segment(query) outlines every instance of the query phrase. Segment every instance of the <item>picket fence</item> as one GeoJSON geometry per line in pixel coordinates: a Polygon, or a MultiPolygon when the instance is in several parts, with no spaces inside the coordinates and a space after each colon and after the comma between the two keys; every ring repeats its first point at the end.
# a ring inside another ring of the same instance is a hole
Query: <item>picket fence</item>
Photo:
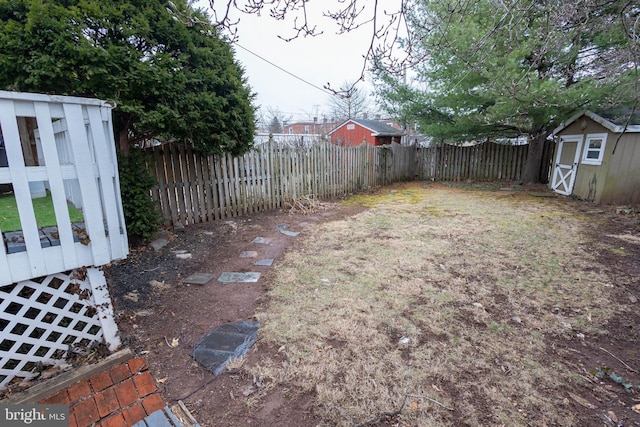
{"type": "Polygon", "coordinates": [[[255,150],[238,157],[229,155],[205,156],[182,144],[169,144],[148,148],[146,152],[149,171],[156,177],[157,184],[151,193],[159,205],[166,225],[201,223],[255,212],[282,208],[299,197],[311,195],[319,199],[328,199],[403,180],[480,180],[484,181],[520,179],[526,161],[528,145],[510,145],[487,143],[469,147],[445,145],[426,148],[394,144],[375,147],[366,143],[355,147],[341,147],[326,142],[306,148],[283,146],[272,142],[258,146],[255,150]]]}

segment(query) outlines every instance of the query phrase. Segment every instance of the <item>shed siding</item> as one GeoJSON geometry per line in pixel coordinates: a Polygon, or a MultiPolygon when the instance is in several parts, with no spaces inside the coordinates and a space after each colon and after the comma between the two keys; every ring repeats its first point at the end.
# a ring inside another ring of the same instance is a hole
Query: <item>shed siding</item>
{"type": "Polygon", "coordinates": [[[640,203],[640,134],[636,133],[623,135],[615,148],[618,133],[610,135],[611,139],[607,143],[607,151],[615,149],[615,154],[610,155],[609,160],[609,164],[605,187],[600,200],[601,203],[610,204],[631,204],[640,203]]]}
{"type": "Polygon", "coordinates": [[[614,133],[585,115],[572,123],[561,131],[558,136],[571,135],[582,135],[585,141],[588,134],[607,133],[607,138],[604,156],[601,165],[591,165],[582,163],[583,152],[581,152],[574,186],[572,194],[580,198],[597,203],[608,204],[615,204],[640,203],[640,133],[625,133],[616,144],[620,134],[614,133]]]}
{"type": "Polygon", "coordinates": [[[347,129],[347,125],[345,125],[335,131],[331,136],[331,142],[337,145],[349,147],[357,146],[358,145],[365,141],[370,144],[375,145],[375,137],[372,136],[372,131],[354,123],[355,129],[349,130],[347,129]]]}
{"type": "Polygon", "coordinates": [[[587,117],[583,118],[570,125],[563,133],[571,131],[574,134],[579,134],[583,136],[583,142],[582,151],[580,154],[573,194],[583,199],[599,203],[605,187],[607,170],[609,163],[609,156],[611,149],[610,141],[612,137],[608,130],[598,123],[587,117]],[[597,134],[600,133],[608,133],[603,161],[601,165],[582,164],[582,159],[586,143],[586,138],[588,134],[597,134]],[[586,127],[582,131],[580,123],[585,121],[586,127]]]}

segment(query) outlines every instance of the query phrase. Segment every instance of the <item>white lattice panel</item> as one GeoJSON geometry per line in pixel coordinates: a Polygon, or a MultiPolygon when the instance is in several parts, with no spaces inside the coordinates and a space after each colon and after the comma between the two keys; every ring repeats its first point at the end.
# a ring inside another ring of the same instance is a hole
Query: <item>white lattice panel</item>
{"type": "Polygon", "coordinates": [[[34,376],[37,367],[60,363],[65,357],[70,346],[83,347],[92,342],[103,342],[106,337],[110,348],[116,347],[120,342],[113,342],[115,338],[115,324],[111,305],[102,273],[99,269],[79,269],[72,272],[55,274],[0,287],[0,389],[4,389],[15,377],[26,378],[34,376]]]}

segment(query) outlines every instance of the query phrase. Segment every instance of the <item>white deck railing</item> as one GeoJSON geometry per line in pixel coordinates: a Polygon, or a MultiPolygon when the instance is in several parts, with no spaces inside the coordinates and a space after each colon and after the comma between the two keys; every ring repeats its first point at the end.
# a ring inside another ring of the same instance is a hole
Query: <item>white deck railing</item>
{"type": "Polygon", "coordinates": [[[4,232],[5,243],[0,245],[0,286],[86,266],[100,266],[127,256],[128,246],[120,195],[116,156],[112,130],[111,105],[101,100],[0,91],[0,130],[4,143],[7,167],[0,167],[0,184],[12,184],[22,228],[20,237],[8,239],[4,232]],[[47,243],[42,229],[37,226],[30,188],[41,184],[49,191],[52,199],[57,225],[55,244],[47,243]],[[68,202],[82,211],[85,223],[72,225],[68,209],[68,202]],[[10,250],[13,239],[23,245],[22,250],[10,250]],[[33,126],[24,126],[28,121],[33,126]],[[34,158],[27,162],[26,157],[34,158]]]}

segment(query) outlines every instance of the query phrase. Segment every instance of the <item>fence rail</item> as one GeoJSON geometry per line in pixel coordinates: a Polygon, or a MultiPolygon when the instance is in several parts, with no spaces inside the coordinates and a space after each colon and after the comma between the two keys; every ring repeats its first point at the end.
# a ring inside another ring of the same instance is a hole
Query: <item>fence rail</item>
{"type": "Polygon", "coordinates": [[[519,180],[526,162],[528,145],[514,146],[490,143],[469,147],[444,145],[426,148],[393,144],[375,147],[366,143],[355,147],[341,147],[326,142],[307,148],[284,147],[269,142],[240,157],[202,155],[185,145],[171,144],[146,149],[148,169],[156,176],[157,184],[152,191],[154,199],[158,201],[166,224],[196,224],[261,211],[280,208],[299,197],[311,194],[318,198],[331,198],[402,180],[420,179],[425,180],[519,180]]]}

